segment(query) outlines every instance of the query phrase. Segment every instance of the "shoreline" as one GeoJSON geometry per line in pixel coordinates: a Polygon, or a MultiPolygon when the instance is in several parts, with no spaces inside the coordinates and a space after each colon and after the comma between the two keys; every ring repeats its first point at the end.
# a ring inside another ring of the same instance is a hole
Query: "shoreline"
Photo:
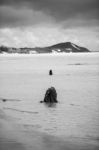
{"type": "Polygon", "coordinates": [[[30,54],[26,54],[22,53],[24,54],[16,53],[3,53],[5,54],[1,53],[0,56],[64,56],[77,55],[90,55],[94,54],[99,53],[99,52],[85,52],[75,53],[71,52],[73,53],[68,53],[62,52],[64,53],[44,53],[30,54]]]}

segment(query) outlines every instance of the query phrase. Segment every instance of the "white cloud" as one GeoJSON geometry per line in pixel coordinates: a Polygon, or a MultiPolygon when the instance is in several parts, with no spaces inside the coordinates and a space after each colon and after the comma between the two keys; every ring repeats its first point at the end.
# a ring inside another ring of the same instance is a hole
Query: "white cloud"
{"type": "Polygon", "coordinates": [[[24,47],[26,46],[31,47],[42,46],[46,46],[58,43],[59,42],[65,42],[70,41],[81,46],[84,46],[90,49],[91,50],[98,50],[99,48],[99,36],[97,30],[99,30],[98,28],[81,28],[68,29],[64,29],[58,26],[54,26],[56,25],[52,26],[44,26],[36,27],[18,28],[10,28],[0,29],[0,41],[1,45],[4,45],[16,47],[24,47]]]}

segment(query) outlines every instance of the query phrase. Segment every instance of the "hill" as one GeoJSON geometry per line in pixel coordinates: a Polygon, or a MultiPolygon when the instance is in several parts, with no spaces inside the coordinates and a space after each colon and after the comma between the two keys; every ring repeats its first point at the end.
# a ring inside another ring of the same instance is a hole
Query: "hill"
{"type": "Polygon", "coordinates": [[[66,42],[64,43],[58,43],[58,44],[46,47],[42,47],[28,48],[29,47],[19,48],[8,47],[2,46],[0,48],[0,53],[24,53],[28,54],[43,53],[68,53],[72,52],[76,53],[81,52],[90,52],[87,48],[78,46],[79,45],[74,44],[70,42],[66,42]]]}
{"type": "Polygon", "coordinates": [[[70,42],[66,42],[64,43],[58,43],[58,44],[47,47],[39,48],[41,47],[34,48],[34,50],[35,50],[39,53],[59,53],[63,52],[67,53],[72,52],[90,52],[87,48],[78,46],[77,45],[70,42]]]}

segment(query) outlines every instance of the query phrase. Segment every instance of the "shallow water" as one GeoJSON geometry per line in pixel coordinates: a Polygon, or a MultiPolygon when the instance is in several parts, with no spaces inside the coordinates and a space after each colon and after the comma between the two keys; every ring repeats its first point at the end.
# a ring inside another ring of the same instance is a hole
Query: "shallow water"
{"type": "Polygon", "coordinates": [[[24,128],[42,131],[53,135],[57,135],[61,137],[68,137],[83,138],[93,140],[99,140],[99,79],[99,53],[92,53],[74,54],[70,54],[62,55],[28,55],[10,56],[12,55],[7,56],[1,55],[0,58],[0,101],[3,98],[9,99],[5,103],[1,101],[0,102],[2,105],[3,109],[7,112],[9,116],[13,117],[17,123],[21,124],[24,128]],[[43,100],[46,89],[51,86],[55,86],[58,96],[59,103],[55,105],[51,106],[45,105],[38,102],[41,100],[43,100]],[[54,75],[49,77],[48,72],[52,68],[54,75]]]}

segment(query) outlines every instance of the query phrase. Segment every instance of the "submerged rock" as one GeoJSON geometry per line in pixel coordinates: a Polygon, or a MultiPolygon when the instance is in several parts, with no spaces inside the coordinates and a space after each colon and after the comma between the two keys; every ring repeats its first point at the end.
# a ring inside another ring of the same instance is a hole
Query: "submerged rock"
{"type": "Polygon", "coordinates": [[[57,99],[57,93],[55,88],[53,87],[49,88],[48,88],[45,94],[44,101],[41,101],[41,103],[45,102],[46,103],[57,103],[58,102],[57,99]]]}
{"type": "Polygon", "coordinates": [[[49,70],[49,75],[53,75],[53,74],[52,70],[49,70]]]}
{"type": "Polygon", "coordinates": [[[6,102],[8,100],[6,99],[2,99],[3,102],[6,102]]]}

